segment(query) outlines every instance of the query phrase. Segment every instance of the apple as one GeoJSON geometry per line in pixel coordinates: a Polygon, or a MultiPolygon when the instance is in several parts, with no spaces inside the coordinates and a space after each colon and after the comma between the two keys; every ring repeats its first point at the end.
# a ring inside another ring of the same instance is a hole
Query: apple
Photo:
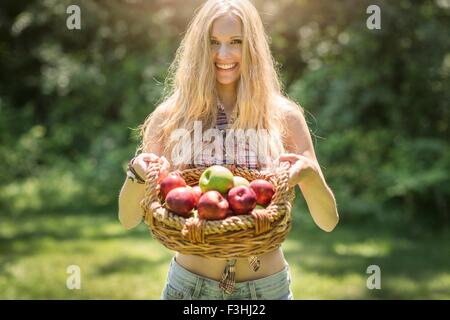
{"type": "Polygon", "coordinates": [[[227,217],[228,213],[229,207],[228,201],[218,191],[212,190],[213,191],[208,191],[201,196],[197,206],[198,216],[200,219],[217,220],[223,219],[227,217]]]}
{"type": "Polygon", "coordinates": [[[208,191],[215,190],[225,195],[233,186],[233,175],[231,171],[224,167],[219,165],[213,165],[204,171],[201,176],[199,180],[199,184],[201,189],[204,193],[208,191]]]}
{"type": "Polygon", "coordinates": [[[268,205],[270,202],[275,192],[273,185],[269,182],[263,179],[255,179],[257,180],[253,180],[250,184],[250,188],[252,188],[256,195],[256,200],[257,204],[264,206],[268,205]]]}
{"type": "Polygon", "coordinates": [[[242,177],[238,176],[234,176],[233,179],[233,181],[234,187],[241,186],[247,186],[247,188],[250,184],[248,180],[242,177]]]}
{"type": "Polygon", "coordinates": [[[169,209],[174,212],[182,216],[186,217],[190,217],[192,213],[192,210],[195,206],[196,201],[195,196],[193,192],[190,188],[186,187],[179,187],[171,190],[167,195],[166,200],[166,204],[169,209]]]}
{"type": "Polygon", "coordinates": [[[228,196],[227,198],[230,206],[234,213],[239,215],[243,214],[247,214],[256,207],[256,195],[254,191],[250,188],[245,186],[238,186],[233,188],[228,192],[228,196]]]}
{"type": "Polygon", "coordinates": [[[192,191],[196,200],[195,203],[196,207],[198,203],[201,196],[202,196],[202,192],[200,187],[198,186],[194,186],[193,188],[192,186],[192,191]]]}
{"type": "Polygon", "coordinates": [[[160,192],[163,199],[166,199],[167,196],[170,191],[176,188],[181,187],[186,187],[186,183],[184,179],[178,174],[174,173],[170,173],[161,181],[160,186],[160,192]]]}

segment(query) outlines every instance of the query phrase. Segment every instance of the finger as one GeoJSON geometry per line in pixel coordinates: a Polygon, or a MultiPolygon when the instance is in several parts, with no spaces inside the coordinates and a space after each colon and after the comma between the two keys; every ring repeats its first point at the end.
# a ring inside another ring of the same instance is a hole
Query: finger
{"type": "Polygon", "coordinates": [[[281,153],[280,158],[286,159],[298,157],[298,155],[293,153],[285,153],[283,154],[282,155],[281,153]]]}
{"type": "Polygon", "coordinates": [[[169,164],[168,160],[163,156],[162,155],[159,159],[159,161],[162,165],[164,167],[168,166],[169,164]]]}
{"type": "Polygon", "coordinates": [[[139,156],[144,160],[148,162],[149,161],[158,161],[159,159],[159,157],[153,153],[144,153],[139,156]]]}
{"type": "Polygon", "coordinates": [[[153,163],[157,160],[155,158],[151,157],[152,158],[144,157],[139,158],[141,159],[137,159],[139,160],[139,164],[141,165],[143,169],[145,169],[151,164],[149,163],[153,163]]]}
{"type": "Polygon", "coordinates": [[[169,171],[166,169],[162,167],[161,168],[159,172],[157,180],[159,184],[164,178],[165,178],[169,175],[169,171]]]}
{"type": "Polygon", "coordinates": [[[293,163],[301,159],[303,159],[307,158],[307,157],[301,154],[295,154],[291,153],[289,154],[285,154],[281,155],[282,159],[279,160],[282,161],[288,161],[292,163],[293,163]]]}
{"type": "Polygon", "coordinates": [[[144,178],[145,174],[145,171],[147,167],[147,163],[141,158],[136,158],[136,159],[133,166],[134,168],[141,177],[144,178]]]}
{"type": "Polygon", "coordinates": [[[163,161],[162,169],[163,167],[165,171],[166,169],[167,171],[169,170],[171,166],[169,162],[168,163],[167,159],[164,158],[163,161]]]}
{"type": "Polygon", "coordinates": [[[164,164],[169,165],[170,165],[166,157],[165,156],[161,156],[160,158],[163,162],[164,164]]]}
{"type": "Polygon", "coordinates": [[[279,154],[281,155],[277,157],[275,161],[282,161],[284,159],[288,158],[292,156],[294,156],[294,154],[290,153],[281,153],[283,154],[279,154]]]}
{"type": "Polygon", "coordinates": [[[292,164],[296,162],[300,158],[296,155],[292,154],[288,154],[284,155],[281,155],[279,159],[279,162],[283,162],[286,161],[291,163],[292,164]]]}
{"type": "Polygon", "coordinates": [[[300,161],[298,161],[294,162],[291,166],[290,172],[290,176],[293,177],[299,174],[300,170],[301,170],[300,161]]]}

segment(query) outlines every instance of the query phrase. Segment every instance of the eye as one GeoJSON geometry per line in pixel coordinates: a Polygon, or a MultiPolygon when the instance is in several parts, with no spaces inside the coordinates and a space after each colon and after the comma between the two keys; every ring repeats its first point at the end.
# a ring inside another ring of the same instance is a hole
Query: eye
{"type": "MultiPolygon", "coordinates": [[[[239,39],[235,39],[230,42],[231,45],[237,45],[242,44],[242,40],[239,39]]],[[[210,42],[211,45],[219,45],[219,42],[217,40],[211,39],[210,42]]]]}

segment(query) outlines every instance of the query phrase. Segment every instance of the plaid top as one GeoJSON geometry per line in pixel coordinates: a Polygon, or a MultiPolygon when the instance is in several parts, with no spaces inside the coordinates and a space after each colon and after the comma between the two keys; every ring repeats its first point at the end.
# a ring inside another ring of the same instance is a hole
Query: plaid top
{"type": "MultiPolygon", "coordinates": [[[[204,147],[197,162],[197,165],[204,166],[209,166],[217,164],[234,164],[237,166],[245,167],[249,169],[260,169],[256,152],[250,148],[248,141],[245,141],[244,148],[244,156],[242,160],[238,161],[237,156],[238,146],[235,140],[233,143],[235,159],[232,162],[227,159],[226,140],[226,129],[229,129],[229,125],[227,116],[222,105],[218,102],[218,111],[216,121],[215,129],[218,129],[222,137],[223,144],[221,149],[222,155],[212,155],[207,153],[208,151],[204,147]],[[243,159],[245,163],[241,163],[243,159]]],[[[223,272],[221,281],[219,282],[219,286],[225,293],[230,294],[234,291],[235,285],[235,267],[236,259],[229,259],[223,272]]],[[[249,263],[253,270],[256,271],[260,268],[260,260],[256,255],[248,258],[249,263]]],[[[233,117],[230,118],[230,123],[231,125],[234,121],[233,117]]]]}
{"type": "MultiPolygon", "coordinates": [[[[206,166],[228,164],[233,164],[240,167],[244,167],[250,169],[260,169],[256,152],[250,148],[248,141],[245,141],[244,150],[239,150],[243,156],[238,160],[238,144],[234,140],[234,160],[231,156],[227,160],[226,137],[226,129],[230,129],[227,116],[222,105],[219,102],[218,107],[218,111],[216,121],[215,129],[218,129],[222,137],[222,142],[223,142],[221,150],[214,149],[214,152],[219,152],[216,154],[211,154],[208,149],[203,148],[200,158],[197,161],[197,165],[206,166]],[[218,154],[221,151],[222,155],[218,154]]],[[[233,118],[230,119],[230,125],[234,122],[233,118]]]]}

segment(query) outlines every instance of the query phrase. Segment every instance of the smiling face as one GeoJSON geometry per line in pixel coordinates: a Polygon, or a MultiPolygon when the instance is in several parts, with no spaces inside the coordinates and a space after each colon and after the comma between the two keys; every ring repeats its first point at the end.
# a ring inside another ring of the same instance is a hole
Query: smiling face
{"type": "Polygon", "coordinates": [[[232,84],[239,80],[240,76],[240,68],[242,57],[242,41],[243,37],[242,32],[242,26],[239,18],[233,15],[226,15],[216,19],[212,26],[210,41],[211,45],[213,62],[217,81],[223,85],[227,85],[232,84]]]}

